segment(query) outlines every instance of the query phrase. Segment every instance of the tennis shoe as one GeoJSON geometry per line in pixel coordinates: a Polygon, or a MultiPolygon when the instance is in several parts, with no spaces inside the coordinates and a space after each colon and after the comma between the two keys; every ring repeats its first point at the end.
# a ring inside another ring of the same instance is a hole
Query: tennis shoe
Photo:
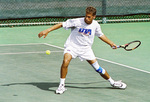
{"type": "Polygon", "coordinates": [[[57,90],[56,89],[56,94],[60,94],[64,93],[67,89],[66,89],[64,84],[60,84],[57,90]]]}
{"type": "Polygon", "coordinates": [[[111,84],[112,87],[117,88],[124,89],[128,86],[120,80],[121,81],[115,81],[114,84],[111,84]]]}

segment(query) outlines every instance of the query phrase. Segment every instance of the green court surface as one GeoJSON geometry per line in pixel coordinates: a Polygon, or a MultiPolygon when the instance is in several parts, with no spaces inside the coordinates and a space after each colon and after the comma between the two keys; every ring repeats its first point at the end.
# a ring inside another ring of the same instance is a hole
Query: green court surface
{"type": "Polygon", "coordinates": [[[0,77],[0,102],[65,102],[128,102],[149,102],[150,100],[149,94],[150,84],[150,57],[150,47],[148,46],[150,43],[150,28],[150,22],[145,23],[129,23],[107,24],[102,24],[101,27],[106,36],[110,39],[117,44],[123,44],[129,42],[133,40],[139,40],[143,43],[139,48],[133,51],[128,52],[122,49],[113,50],[106,44],[96,38],[93,45],[93,49],[100,65],[106,69],[113,79],[118,80],[122,80],[128,85],[127,89],[123,90],[117,89],[112,88],[108,82],[100,77],[89,64],[85,61],[81,61],[77,58],[73,60],[70,64],[68,73],[66,81],[66,87],[68,90],[64,94],[60,95],[56,95],[55,92],[59,84],[60,68],[62,62],[63,56],[63,45],[69,34],[70,30],[67,31],[62,28],[58,30],[51,32],[44,40],[43,38],[39,39],[37,36],[38,33],[43,30],[48,28],[50,26],[38,26],[22,27],[4,28],[0,28],[0,77]],[[51,50],[51,55],[46,55],[45,52],[47,50],[51,50]]]}

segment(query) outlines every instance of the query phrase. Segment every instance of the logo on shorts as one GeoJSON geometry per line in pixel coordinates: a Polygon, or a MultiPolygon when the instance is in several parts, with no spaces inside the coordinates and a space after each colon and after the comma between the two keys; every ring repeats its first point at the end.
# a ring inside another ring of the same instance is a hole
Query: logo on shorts
{"type": "Polygon", "coordinates": [[[88,36],[91,35],[92,30],[90,29],[88,29],[80,28],[78,32],[81,34],[88,36]]]}

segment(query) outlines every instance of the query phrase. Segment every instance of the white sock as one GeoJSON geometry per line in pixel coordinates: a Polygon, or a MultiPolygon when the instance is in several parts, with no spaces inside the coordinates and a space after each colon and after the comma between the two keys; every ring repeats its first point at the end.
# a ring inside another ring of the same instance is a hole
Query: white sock
{"type": "Polygon", "coordinates": [[[66,83],[65,82],[65,78],[60,78],[60,85],[64,84],[63,85],[66,83]]]}
{"type": "Polygon", "coordinates": [[[108,80],[112,86],[114,84],[114,80],[110,77],[108,80]]]}

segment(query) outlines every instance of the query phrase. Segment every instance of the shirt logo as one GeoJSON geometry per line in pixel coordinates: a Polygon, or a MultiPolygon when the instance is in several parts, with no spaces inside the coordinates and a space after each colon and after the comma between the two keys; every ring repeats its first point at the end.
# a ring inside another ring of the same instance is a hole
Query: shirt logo
{"type": "Polygon", "coordinates": [[[78,32],[82,34],[87,36],[91,35],[92,30],[90,29],[88,29],[80,28],[78,32]]]}

